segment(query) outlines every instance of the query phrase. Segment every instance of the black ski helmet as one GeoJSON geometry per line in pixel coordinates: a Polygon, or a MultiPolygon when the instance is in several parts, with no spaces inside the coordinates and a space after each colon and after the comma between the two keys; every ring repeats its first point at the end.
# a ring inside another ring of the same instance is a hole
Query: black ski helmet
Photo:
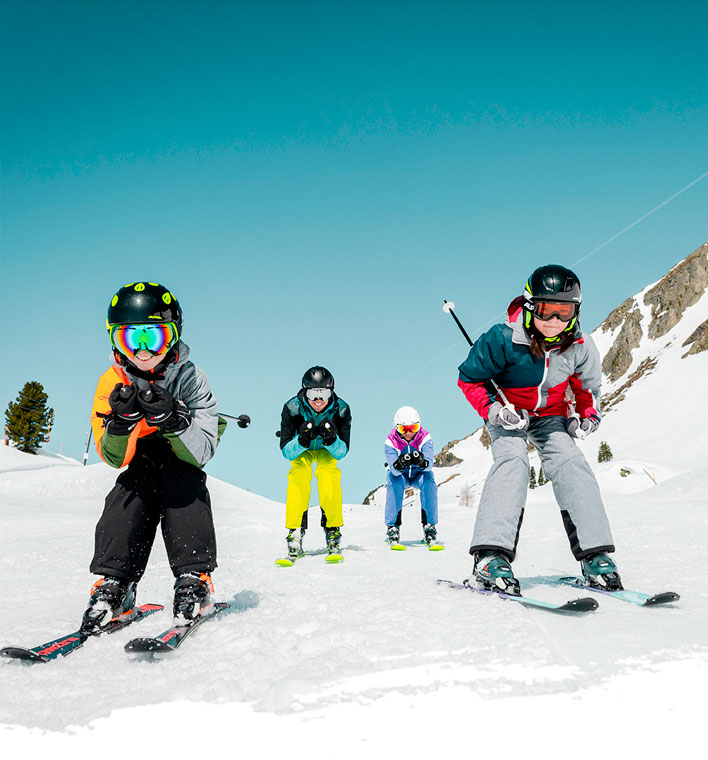
{"type": "Polygon", "coordinates": [[[579,314],[582,297],[580,282],[574,272],[560,265],[549,264],[539,267],[531,275],[526,284],[523,296],[524,300],[524,325],[527,330],[532,326],[533,305],[535,301],[570,302],[577,304],[575,315],[563,332],[568,332],[574,328],[579,314]]]}
{"type": "Polygon", "coordinates": [[[304,373],[302,380],[302,389],[319,388],[323,388],[334,389],[334,379],[331,373],[325,368],[321,366],[313,366],[304,373]]]}
{"type": "Polygon", "coordinates": [[[176,326],[178,338],[182,332],[182,311],[176,298],[168,289],[158,283],[138,282],[123,286],[112,298],[107,313],[107,330],[115,325],[132,324],[142,324],[171,322],[176,326]]]}

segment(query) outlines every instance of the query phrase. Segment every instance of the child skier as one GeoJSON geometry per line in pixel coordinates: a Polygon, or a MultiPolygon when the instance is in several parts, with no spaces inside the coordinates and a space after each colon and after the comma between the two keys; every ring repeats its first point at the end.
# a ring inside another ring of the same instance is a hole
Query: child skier
{"type": "Polygon", "coordinates": [[[350,439],[351,414],[349,406],[334,393],[334,379],[326,367],[314,366],[306,371],[303,377],[301,390],[284,405],[281,416],[280,445],[283,456],[292,462],[288,475],[286,506],[286,518],[288,558],[291,563],[303,555],[302,542],[307,526],[307,513],[311,489],[312,467],[314,463],[322,514],[321,524],[324,529],[329,555],[338,557],[343,521],[342,507],[341,474],[336,462],[348,454],[350,439]]]}
{"type": "Polygon", "coordinates": [[[437,550],[444,548],[437,543],[438,501],[437,487],[432,470],[434,452],[433,441],[428,431],[422,429],[418,412],[413,407],[405,406],[397,410],[393,419],[394,426],[385,442],[384,450],[388,472],[385,509],[385,521],[387,528],[386,540],[394,548],[403,548],[399,541],[404,489],[412,487],[418,488],[420,492],[421,512],[424,540],[430,549],[437,550]]]}
{"type": "Polygon", "coordinates": [[[99,455],[110,467],[125,468],[106,498],[104,510],[96,527],[94,556],[89,570],[103,577],[94,584],[81,627],[86,634],[98,634],[111,619],[129,617],[135,604],[136,587],[145,570],[158,525],[160,525],[170,564],[175,577],[173,611],[176,624],[184,624],[209,611],[213,585],[209,574],[217,567],[215,534],[205,473],[201,469],[213,455],[226,422],[218,416],[216,399],[212,396],[206,375],[189,360],[189,347],[181,341],[182,311],[176,298],[161,284],[142,282],[124,286],[113,296],[107,314],[107,327],[113,349],[114,364],[101,376],[94,399],[91,422],[99,455]]]}
{"type": "Polygon", "coordinates": [[[599,401],[601,370],[599,353],[590,336],[582,332],[578,321],[582,291],[576,274],[560,265],[546,265],[535,270],[527,282],[524,294],[510,302],[506,323],[495,325],[478,339],[459,368],[459,387],[485,421],[492,443],[493,463],[482,491],[470,552],[474,557],[474,578],[482,587],[519,595],[519,586],[510,564],[514,559],[524,510],[529,474],[527,439],[539,450],[544,473],[552,483],[572,551],[588,584],[609,590],[622,589],[616,566],[607,553],[615,551],[612,536],[595,476],[573,439],[583,438],[596,430],[600,422],[599,401]],[[569,385],[574,397],[574,412],[565,395],[569,385]],[[505,395],[510,405],[504,404],[501,394],[505,395]],[[502,393],[490,385],[492,379],[502,393]]]}

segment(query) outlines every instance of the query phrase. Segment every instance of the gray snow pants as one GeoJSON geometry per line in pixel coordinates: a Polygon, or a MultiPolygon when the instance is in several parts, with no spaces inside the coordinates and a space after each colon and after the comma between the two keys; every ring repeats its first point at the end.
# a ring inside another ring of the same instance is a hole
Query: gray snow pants
{"type": "Polygon", "coordinates": [[[509,431],[497,425],[487,425],[492,442],[493,463],[483,487],[470,550],[471,554],[486,550],[496,551],[514,561],[527,493],[529,477],[527,438],[533,443],[540,455],[545,477],[551,481],[574,557],[579,560],[596,553],[614,551],[613,539],[597,482],[591,469],[572,437],[566,432],[565,417],[554,416],[532,418],[527,431],[509,431]]]}

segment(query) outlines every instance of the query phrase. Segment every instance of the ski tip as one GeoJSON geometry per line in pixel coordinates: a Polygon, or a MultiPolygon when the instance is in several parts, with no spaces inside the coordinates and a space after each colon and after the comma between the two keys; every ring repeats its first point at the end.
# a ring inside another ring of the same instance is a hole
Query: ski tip
{"type": "Polygon", "coordinates": [[[336,564],[343,561],[344,557],[340,554],[329,554],[325,559],[326,562],[332,564],[336,564]]]}
{"type": "Polygon", "coordinates": [[[293,561],[287,558],[281,558],[275,560],[275,564],[278,566],[285,567],[290,567],[294,565],[293,561]]]}
{"type": "Polygon", "coordinates": [[[654,606],[671,603],[680,600],[680,595],[675,592],[663,592],[652,596],[646,600],[643,606],[654,606]]]}
{"type": "Polygon", "coordinates": [[[394,551],[404,551],[408,548],[405,545],[398,543],[394,544],[390,544],[390,549],[394,551]]]}
{"type": "Polygon", "coordinates": [[[158,639],[152,638],[137,638],[128,642],[124,647],[124,651],[131,653],[159,653],[173,651],[173,647],[158,639]]]}
{"type": "Polygon", "coordinates": [[[22,647],[9,646],[0,649],[0,657],[7,659],[17,659],[29,662],[47,662],[47,659],[33,651],[22,647]]]}
{"type": "Polygon", "coordinates": [[[569,610],[577,612],[589,612],[598,609],[599,605],[595,599],[590,597],[586,597],[570,600],[560,607],[558,609],[562,611],[569,610]]]}
{"type": "Polygon", "coordinates": [[[446,548],[443,545],[439,544],[433,544],[428,547],[430,552],[431,551],[442,551],[446,548]]]}

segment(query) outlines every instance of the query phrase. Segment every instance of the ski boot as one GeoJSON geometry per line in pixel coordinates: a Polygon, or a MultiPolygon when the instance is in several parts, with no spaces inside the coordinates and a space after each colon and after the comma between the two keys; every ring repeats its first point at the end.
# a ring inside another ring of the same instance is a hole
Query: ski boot
{"type": "Polygon", "coordinates": [[[423,524],[424,540],[425,543],[429,548],[437,544],[437,533],[436,526],[432,524],[423,524]]]}
{"type": "Polygon", "coordinates": [[[179,575],[176,579],[174,586],[173,612],[174,624],[179,626],[186,625],[200,617],[209,613],[212,607],[212,595],[214,591],[213,582],[208,574],[195,572],[187,572],[179,575]]]}
{"type": "Polygon", "coordinates": [[[484,589],[516,596],[521,596],[519,582],[514,576],[512,568],[507,558],[501,554],[487,551],[475,554],[474,575],[474,580],[484,589]]]}
{"type": "Polygon", "coordinates": [[[341,532],[339,527],[324,527],[327,546],[328,556],[326,557],[326,561],[332,563],[336,563],[342,560],[343,558],[340,552],[340,548],[341,532]]]}
{"type": "Polygon", "coordinates": [[[329,528],[324,528],[328,553],[339,553],[339,549],[341,537],[341,532],[339,527],[335,527],[329,528]]]}
{"type": "Polygon", "coordinates": [[[619,591],[623,590],[621,579],[616,566],[612,559],[606,553],[599,553],[581,560],[581,566],[583,577],[588,585],[597,588],[608,591],[619,591]]]}
{"type": "Polygon", "coordinates": [[[395,526],[388,526],[387,529],[386,539],[387,543],[392,544],[398,544],[400,539],[400,531],[398,527],[394,525],[395,526]]]}
{"type": "Polygon", "coordinates": [[[99,635],[111,621],[129,619],[133,614],[136,596],[136,583],[109,576],[100,579],[93,584],[88,607],[84,613],[80,629],[81,633],[85,635],[99,635]]]}
{"type": "Polygon", "coordinates": [[[305,532],[305,528],[299,528],[297,529],[290,529],[286,538],[288,550],[288,559],[293,562],[295,561],[304,555],[302,544],[305,532]]]}

